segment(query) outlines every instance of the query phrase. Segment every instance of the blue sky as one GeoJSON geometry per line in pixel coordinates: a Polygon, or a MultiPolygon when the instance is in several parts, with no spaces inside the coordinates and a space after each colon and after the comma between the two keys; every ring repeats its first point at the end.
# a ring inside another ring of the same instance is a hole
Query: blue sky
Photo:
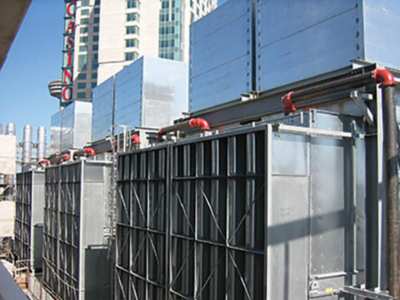
{"type": "Polygon", "coordinates": [[[48,127],[50,123],[50,117],[58,108],[58,102],[49,95],[47,85],[49,81],[60,78],[61,72],[63,19],[63,0],[33,0],[28,12],[9,52],[5,63],[0,71],[0,123],[15,122],[17,126],[17,132],[20,137],[24,124],[30,124],[36,127],[42,125],[48,127]]]}
{"type": "MultiPolygon", "coordinates": [[[[64,5],[62,0],[34,0],[31,5],[9,53],[5,63],[0,71],[0,123],[5,124],[9,122],[15,122],[17,126],[17,134],[21,137],[24,124],[33,124],[35,131],[38,126],[45,126],[49,129],[51,115],[58,110],[58,102],[49,95],[47,85],[49,81],[59,79],[61,74],[62,46],[62,40],[64,5]]],[[[219,0],[219,5],[226,0],[219,0]]]]}

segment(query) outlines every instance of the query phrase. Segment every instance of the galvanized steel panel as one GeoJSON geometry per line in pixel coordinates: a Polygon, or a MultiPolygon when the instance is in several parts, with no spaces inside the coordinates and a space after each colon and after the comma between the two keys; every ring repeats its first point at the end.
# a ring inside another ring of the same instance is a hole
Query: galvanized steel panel
{"type": "Polygon", "coordinates": [[[376,62],[382,65],[394,68],[400,68],[400,58],[398,54],[400,47],[400,42],[398,38],[398,30],[400,26],[400,4],[398,1],[388,0],[382,0],[378,1],[370,0],[363,0],[363,25],[364,27],[365,61],[376,62]]]}
{"type": "Polygon", "coordinates": [[[114,124],[115,129],[115,133],[122,133],[124,125],[130,130],[137,128],[157,128],[172,125],[174,120],[182,116],[182,113],[188,111],[188,86],[187,65],[181,62],[149,57],[142,57],[131,64],[115,75],[114,79],[110,79],[97,87],[94,94],[93,109],[94,116],[93,123],[93,133],[92,140],[95,141],[104,138],[111,133],[111,128],[114,124]],[[113,93],[115,93],[115,111],[113,111],[113,93]]]}
{"type": "Polygon", "coordinates": [[[251,1],[245,0],[236,0],[234,1],[229,1],[195,23],[191,27],[190,52],[191,52],[190,71],[190,111],[195,111],[210,107],[240,98],[240,94],[247,93],[252,90],[252,61],[251,56],[253,55],[251,33],[252,30],[251,1]]]}
{"type": "Polygon", "coordinates": [[[361,11],[356,5],[360,6],[360,0],[342,0],[336,1],[322,0],[289,1],[260,0],[257,5],[257,90],[262,91],[331,71],[350,65],[352,60],[363,57],[362,38],[361,11]]]}
{"type": "Polygon", "coordinates": [[[91,141],[97,141],[111,134],[112,129],[113,117],[113,94],[114,78],[112,77],[107,80],[93,89],[93,96],[92,119],[92,132],[91,141]]]}
{"type": "Polygon", "coordinates": [[[395,68],[400,66],[400,59],[396,54],[396,49],[400,49],[400,42],[395,38],[400,22],[398,16],[400,12],[400,3],[390,0],[381,1],[365,0],[341,0],[337,1],[319,0],[289,1],[259,0],[257,6],[257,90],[263,91],[339,69],[350,65],[354,60],[363,60],[395,68]]]}
{"type": "Polygon", "coordinates": [[[70,149],[78,149],[83,147],[91,140],[92,112],[92,103],[79,101],[75,101],[52,116],[51,123],[51,150],[52,154],[70,149]]]}
{"type": "MultiPolygon", "coordinates": [[[[213,299],[271,299],[278,300],[293,299],[308,300],[314,292],[351,284],[354,276],[357,283],[363,282],[365,229],[363,215],[365,182],[355,175],[363,171],[363,142],[357,139],[357,153],[351,142],[328,138],[305,137],[301,134],[271,133],[271,127],[257,126],[208,137],[183,140],[168,145],[141,150],[119,156],[119,184],[116,279],[116,299],[213,299]],[[355,268],[360,272],[356,277],[348,271],[355,268]],[[354,165],[354,154],[359,158],[359,163],[354,165]],[[353,241],[349,238],[357,231],[357,238],[353,241]],[[288,164],[296,162],[295,167],[291,169],[288,164]],[[353,194],[355,185],[358,193],[353,194]],[[357,253],[357,259],[350,254],[357,253]],[[358,216],[353,219],[345,216],[358,216]],[[151,222],[154,215],[156,223],[151,222]]],[[[349,130],[352,118],[317,112],[310,112],[304,116],[287,118],[286,122],[303,126],[337,130],[349,130]]]]}
{"type": "Polygon", "coordinates": [[[44,191],[44,173],[40,171],[27,171],[22,173],[17,173],[17,190],[15,206],[16,207],[15,224],[15,244],[14,253],[19,261],[33,272],[40,271],[42,268],[41,262],[42,248],[42,243],[41,239],[37,239],[35,235],[35,227],[44,223],[44,217],[43,215],[45,198],[44,191]]]}
{"type": "Polygon", "coordinates": [[[46,168],[46,196],[45,217],[44,238],[45,248],[43,257],[44,261],[44,282],[51,291],[63,299],[90,299],[88,295],[92,295],[94,290],[101,291],[102,299],[109,299],[108,287],[109,273],[104,271],[107,267],[108,260],[106,254],[98,264],[98,268],[93,267],[89,262],[94,259],[99,259],[94,257],[87,257],[92,253],[97,257],[101,251],[88,251],[88,248],[104,244],[104,229],[106,221],[105,207],[110,195],[110,178],[111,164],[98,161],[81,161],[72,163],[46,168]],[[95,278],[87,279],[86,265],[93,271],[102,269],[102,273],[96,273],[95,278]]]}

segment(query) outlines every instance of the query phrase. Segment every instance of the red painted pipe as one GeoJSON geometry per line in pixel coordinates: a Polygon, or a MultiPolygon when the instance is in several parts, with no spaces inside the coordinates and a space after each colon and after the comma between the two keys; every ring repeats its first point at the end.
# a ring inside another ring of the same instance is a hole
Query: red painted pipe
{"type": "Polygon", "coordinates": [[[284,113],[287,114],[296,112],[297,109],[292,100],[292,97],[294,93],[293,91],[292,91],[288,93],[281,98],[283,106],[284,113]]]}
{"type": "Polygon", "coordinates": [[[131,140],[132,144],[137,145],[141,143],[140,139],[140,135],[136,133],[131,136],[131,140]]]}
{"type": "Polygon", "coordinates": [[[177,123],[171,126],[165,127],[160,129],[158,133],[159,137],[160,137],[170,132],[183,131],[184,131],[188,129],[192,129],[196,128],[201,130],[203,131],[210,130],[210,126],[206,119],[200,118],[193,118],[188,120],[177,123]]]}
{"type": "Polygon", "coordinates": [[[373,71],[372,72],[372,77],[379,83],[386,87],[391,86],[395,86],[397,83],[394,76],[390,71],[385,68],[377,68],[373,71]]]}
{"type": "Polygon", "coordinates": [[[204,119],[202,118],[193,118],[189,120],[189,127],[192,128],[198,128],[204,131],[210,129],[209,123],[204,119]]]}
{"type": "Polygon", "coordinates": [[[96,151],[91,147],[85,147],[83,150],[84,154],[88,156],[94,156],[96,155],[96,151]]]}

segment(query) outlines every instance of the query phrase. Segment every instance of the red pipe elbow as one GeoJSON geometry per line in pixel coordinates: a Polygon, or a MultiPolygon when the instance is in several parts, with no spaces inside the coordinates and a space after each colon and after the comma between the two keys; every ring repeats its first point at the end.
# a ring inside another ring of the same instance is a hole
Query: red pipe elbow
{"type": "Polygon", "coordinates": [[[85,147],[83,150],[84,154],[88,156],[94,156],[96,155],[96,151],[93,148],[89,147],[85,147]]]}
{"type": "Polygon", "coordinates": [[[292,97],[294,93],[293,91],[292,91],[288,93],[281,98],[283,106],[284,113],[287,114],[296,112],[297,109],[292,100],[292,97]]]}
{"type": "Polygon", "coordinates": [[[209,124],[205,119],[201,118],[194,118],[189,120],[189,127],[192,128],[198,128],[205,131],[205,130],[209,130],[210,128],[209,124]]]}
{"type": "Polygon", "coordinates": [[[66,153],[67,154],[63,154],[62,157],[62,161],[69,161],[71,157],[70,156],[70,155],[66,153]]]}
{"type": "Polygon", "coordinates": [[[137,145],[141,143],[140,140],[140,135],[135,133],[135,135],[134,133],[131,137],[131,140],[132,144],[137,145]]]}
{"type": "Polygon", "coordinates": [[[394,76],[390,71],[385,68],[376,68],[372,73],[373,78],[379,83],[386,87],[396,85],[397,83],[394,76]]]}

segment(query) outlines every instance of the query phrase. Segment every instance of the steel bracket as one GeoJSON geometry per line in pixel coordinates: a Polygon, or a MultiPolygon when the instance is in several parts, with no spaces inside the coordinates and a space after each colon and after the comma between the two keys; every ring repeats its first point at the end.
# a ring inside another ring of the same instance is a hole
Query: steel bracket
{"type": "Polygon", "coordinates": [[[393,300],[394,298],[385,292],[381,291],[378,292],[374,291],[368,290],[364,288],[355,287],[351,286],[348,286],[341,289],[340,288],[340,292],[343,294],[355,296],[365,299],[378,300],[393,300]]]}
{"type": "Polygon", "coordinates": [[[354,90],[350,93],[350,97],[363,111],[365,120],[369,125],[373,125],[375,121],[373,113],[371,111],[367,105],[366,105],[365,101],[369,101],[373,100],[373,95],[368,93],[363,93],[358,90],[354,90]]]}

